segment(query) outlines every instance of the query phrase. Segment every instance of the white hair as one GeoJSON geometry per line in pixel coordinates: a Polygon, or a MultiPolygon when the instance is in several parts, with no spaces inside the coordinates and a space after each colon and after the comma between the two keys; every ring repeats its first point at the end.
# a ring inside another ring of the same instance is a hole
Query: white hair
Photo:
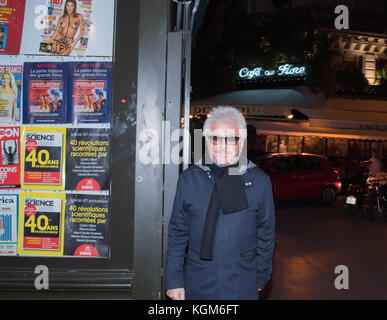
{"type": "Polygon", "coordinates": [[[212,124],[217,123],[234,123],[239,127],[242,140],[246,138],[246,122],[244,117],[240,111],[234,107],[228,106],[218,106],[211,110],[208,118],[205,121],[203,127],[203,134],[206,138],[212,124]]]}

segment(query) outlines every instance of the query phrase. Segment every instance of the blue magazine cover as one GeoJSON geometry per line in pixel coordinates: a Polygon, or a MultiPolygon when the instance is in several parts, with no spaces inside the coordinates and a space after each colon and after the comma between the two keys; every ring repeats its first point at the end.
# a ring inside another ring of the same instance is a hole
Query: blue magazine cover
{"type": "Polygon", "coordinates": [[[67,63],[55,62],[46,63],[42,62],[24,64],[23,87],[23,124],[42,124],[67,123],[67,63]]]}
{"type": "Polygon", "coordinates": [[[18,235],[17,231],[18,227],[18,194],[1,194],[0,197],[0,256],[13,256],[17,255],[17,243],[18,235]]]}
{"type": "Polygon", "coordinates": [[[110,123],[111,80],[112,76],[112,62],[81,62],[77,63],[69,62],[69,106],[68,110],[69,114],[69,121],[73,123],[110,123]]]}

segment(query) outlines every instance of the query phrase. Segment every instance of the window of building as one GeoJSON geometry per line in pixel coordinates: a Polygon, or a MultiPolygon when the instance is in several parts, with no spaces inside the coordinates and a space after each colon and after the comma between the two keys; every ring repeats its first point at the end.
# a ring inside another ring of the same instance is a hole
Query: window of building
{"type": "Polygon", "coordinates": [[[278,152],[278,136],[276,135],[268,135],[266,139],[266,152],[269,153],[273,153],[278,152]]]}
{"type": "Polygon", "coordinates": [[[302,137],[300,136],[281,136],[280,143],[280,152],[302,152],[302,137]]]}
{"type": "Polygon", "coordinates": [[[325,154],[325,142],[324,138],[320,137],[310,137],[306,136],[308,137],[304,137],[304,152],[309,153],[323,155],[325,154]]]}
{"type": "Polygon", "coordinates": [[[328,157],[346,157],[348,153],[348,139],[338,138],[328,138],[328,149],[327,151],[328,157]]]}
{"type": "Polygon", "coordinates": [[[367,158],[368,156],[368,154],[367,141],[363,140],[352,140],[350,141],[349,150],[349,155],[351,159],[359,159],[363,160],[367,158]]]}

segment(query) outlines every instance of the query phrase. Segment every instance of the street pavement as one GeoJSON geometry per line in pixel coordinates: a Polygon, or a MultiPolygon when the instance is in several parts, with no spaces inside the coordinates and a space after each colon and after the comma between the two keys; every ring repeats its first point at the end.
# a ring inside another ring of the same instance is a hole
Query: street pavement
{"type": "Polygon", "coordinates": [[[276,246],[273,261],[273,273],[272,278],[261,295],[261,299],[274,300],[332,300],[350,300],[387,299],[387,218],[379,217],[372,221],[366,216],[356,216],[350,219],[344,215],[344,197],[340,196],[332,206],[325,206],[314,201],[289,201],[280,203],[276,211],[276,246]],[[348,281],[349,289],[335,289],[335,278],[342,274],[335,274],[335,267],[344,264],[348,269],[348,281]]]}

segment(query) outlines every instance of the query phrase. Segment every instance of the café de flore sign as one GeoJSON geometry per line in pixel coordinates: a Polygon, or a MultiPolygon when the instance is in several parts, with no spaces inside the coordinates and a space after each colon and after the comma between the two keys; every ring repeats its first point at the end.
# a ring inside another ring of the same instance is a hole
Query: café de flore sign
{"type": "Polygon", "coordinates": [[[266,70],[261,67],[257,67],[251,70],[249,68],[245,67],[239,70],[238,74],[240,79],[247,79],[249,80],[258,78],[277,77],[289,77],[302,76],[306,75],[306,68],[303,66],[295,66],[291,64],[280,65],[276,70],[266,70]]]}

